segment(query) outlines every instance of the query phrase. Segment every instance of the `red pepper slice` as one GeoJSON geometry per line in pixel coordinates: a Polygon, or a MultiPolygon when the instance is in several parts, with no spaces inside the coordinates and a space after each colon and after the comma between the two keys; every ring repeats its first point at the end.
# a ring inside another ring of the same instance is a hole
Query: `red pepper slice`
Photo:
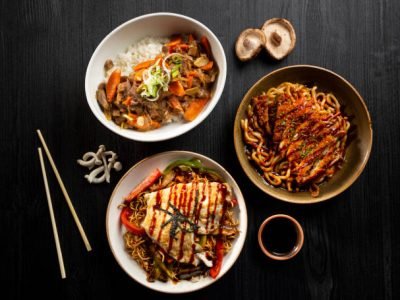
{"type": "Polygon", "coordinates": [[[145,234],[145,229],[134,224],[129,221],[129,218],[132,213],[131,209],[130,209],[127,207],[126,207],[122,209],[120,217],[121,221],[125,226],[127,230],[136,235],[140,235],[140,236],[145,234]]]}
{"type": "Polygon", "coordinates": [[[211,268],[209,273],[211,277],[215,279],[218,275],[220,272],[224,255],[224,253],[223,240],[220,238],[218,238],[216,242],[215,250],[216,252],[216,260],[214,263],[213,267],[211,268]]]}
{"type": "Polygon", "coordinates": [[[129,193],[124,199],[126,202],[130,202],[137,197],[137,196],[148,188],[157,181],[162,174],[160,170],[156,169],[129,193]]]}
{"type": "Polygon", "coordinates": [[[239,204],[238,203],[237,199],[233,198],[231,201],[234,208],[235,207],[239,204]]]}

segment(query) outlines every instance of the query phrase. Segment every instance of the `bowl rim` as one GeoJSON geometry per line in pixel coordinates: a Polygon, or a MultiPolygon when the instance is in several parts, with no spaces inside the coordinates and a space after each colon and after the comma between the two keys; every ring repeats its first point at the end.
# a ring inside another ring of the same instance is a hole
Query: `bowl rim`
{"type": "Polygon", "coordinates": [[[97,46],[92,54],[86,69],[85,76],[85,93],[86,99],[92,113],[101,124],[114,133],[131,140],[143,142],[154,142],[167,140],[175,138],[184,134],[195,128],[209,116],[219,101],[223,93],[225,87],[227,74],[227,63],[225,51],[220,41],[210,28],[199,21],[186,15],[168,12],[155,12],[157,13],[152,13],[141,15],[126,21],[115,28],[105,36],[97,46]],[[221,61],[218,62],[219,72],[218,76],[221,81],[218,89],[217,82],[215,85],[215,92],[208,102],[208,106],[198,115],[196,119],[188,123],[189,125],[184,129],[172,134],[164,133],[157,136],[149,138],[145,134],[133,137],[131,132],[138,133],[137,131],[117,128],[108,123],[110,122],[95,111],[95,105],[98,105],[94,96],[89,94],[89,83],[88,74],[94,63],[95,58],[106,41],[113,35],[132,23],[145,19],[165,16],[180,18],[193,23],[204,31],[215,40],[216,46],[221,54],[221,61]]]}
{"type": "Polygon", "coordinates": [[[304,233],[303,229],[301,225],[297,219],[287,214],[283,214],[279,213],[280,214],[275,214],[268,217],[263,221],[259,227],[257,234],[258,243],[261,250],[268,258],[273,260],[280,261],[284,261],[289,260],[295,257],[299,253],[303,246],[304,242],[304,233]],[[290,220],[290,221],[295,227],[297,236],[296,239],[296,243],[292,250],[282,255],[277,255],[267,249],[262,238],[263,233],[267,224],[268,224],[273,220],[277,218],[290,220]]]}
{"type": "Polygon", "coordinates": [[[223,277],[233,267],[243,250],[246,241],[248,229],[248,217],[246,203],[245,199],[239,185],[230,173],[219,163],[207,156],[196,152],[183,150],[172,150],[158,153],[145,157],[136,163],[126,171],[115,186],[108,200],[105,219],[105,225],[107,240],[110,249],[114,258],[117,262],[120,268],[131,278],[141,285],[152,290],[168,294],[179,294],[190,293],[207,287],[213,284],[223,277]],[[144,162],[159,156],[167,155],[166,154],[194,155],[202,159],[204,159],[216,165],[224,171],[226,175],[238,189],[234,191],[238,198],[243,199],[243,205],[240,209],[240,215],[243,216],[239,218],[241,222],[244,221],[243,226],[243,230],[239,233],[244,236],[242,244],[237,246],[238,248],[236,255],[231,257],[232,263],[223,274],[220,274],[214,279],[207,284],[191,290],[189,291],[181,291],[177,289],[176,291],[164,291],[142,283],[130,275],[123,265],[114,251],[113,247],[111,245],[111,239],[108,224],[110,216],[111,204],[113,197],[125,178],[137,167],[144,162]]]}
{"type": "Polygon", "coordinates": [[[234,145],[237,158],[242,168],[246,175],[252,182],[255,185],[262,191],[268,195],[276,199],[290,203],[299,204],[313,204],[325,201],[334,198],[343,192],[348,188],[356,181],[363,171],[369,159],[371,153],[373,141],[373,131],[371,117],[365,102],[363,98],[354,86],[350,82],[340,75],[328,69],[319,66],[304,64],[297,64],[284,67],[275,70],[263,76],[259,79],[250,87],[242,98],[237,110],[235,117],[233,129],[234,145]],[[270,192],[271,186],[266,183],[263,183],[252,178],[252,175],[245,165],[249,164],[248,160],[243,161],[239,155],[239,151],[243,151],[239,145],[239,138],[235,133],[238,126],[240,127],[240,123],[239,112],[243,111],[245,103],[245,99],[248,98],[254,88],[267,78],[272,76],[277,73],[290,69],[295,69],[297,68],[308,68],[322,71],[330,74],[339,79],[349,87],[354,92],[361,103],[367,117],[369,132],[368,130],[370,141],[366,153],[359,168],[352,175],[346,183],[330,194],[328,195],[310,199],[306,201],[294,199],[289,195],[287,196],[276,195],[270,192]]]}

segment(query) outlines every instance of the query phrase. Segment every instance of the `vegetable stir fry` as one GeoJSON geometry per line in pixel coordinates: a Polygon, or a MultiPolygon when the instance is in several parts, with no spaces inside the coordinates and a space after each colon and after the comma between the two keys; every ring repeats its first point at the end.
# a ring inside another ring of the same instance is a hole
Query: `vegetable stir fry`
{"type": "Polygon", "coordinates": [[[107,60],[104,67],[106,72],[110,72],[107,82],[99,85],[96,95],[97,100],[107,118],[123,128],[145,131],[156,129],[168,123],[181,120],[189,122],[194,120],[200,113],[206,105],[211,97],[211,90],[218,74],[218,68],[212,57],[211,47],[206,37],[202,37],[198,41],[192,33],[187,35],[177,35],[170,38],[168,42],[163,45],[159,54],[152,59],[146,60],[131,66],[132,72],[127,76],[123,76],[120,68],[116,67],[112,60],[107,60]]]}

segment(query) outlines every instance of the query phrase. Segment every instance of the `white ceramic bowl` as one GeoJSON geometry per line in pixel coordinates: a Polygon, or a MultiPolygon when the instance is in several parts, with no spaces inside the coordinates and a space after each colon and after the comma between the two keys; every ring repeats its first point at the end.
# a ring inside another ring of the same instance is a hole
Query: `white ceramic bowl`
{"type": "Polygon", "coordinates": [[[196,20],[186,16],[170,13],[154,13],[141,16],[128,21],[116,28],[103,39],[94,52],[87,67],[85,82],[85,87],[86,97],[90,108],[98,120],[105,126],[112,131],[124,137],[138,141],[151,142],[165,140],[173,138],[185,133],[195,127],[205,119],[211,112],[219,100],[223,91],[225,85],[227,69],[226,59],[223,47],[216,36],[204,25],[196,20]],[[160,37],[167,37],[178,33],[195,33],[197,37],[206,36],[209,40],[213,55],[219,69],[219,73],[216,81],[213,87],[211,99],[203,110],[196,119],[191,122],[175,122],[162,127],[158,129],[146,132],[141,132],[129,129],[122,129],[111,121],[107,120],[96,100],[95,94],[98,86],[104,79],[104,62],[108,59],[114,59],[118,53],[125,52],[128,47],[134,43],[147,36],[160,37]]]}
{"type": "Polygon", "coordinates": [[[110,198],[107,210],[106,219],[106,229],[108,241],[112,252],[119,265],[127,274],[139,283],[149,288],[160,292],[171,293],[183,293],[190,292],[201,289],[215,282],[223,276],[233,265],[237,259],[241,251],[244,244],[247,231],[247,212],[244,199],[239,187],[230,174],[219,164],[207,157],[193,152],[185,151],[168,151],[146,158],[135,165],[124,175],[116,186],[110,198]],[[189,159],[192,158],[199,158],[205,166],[212,168],[220,174],[232,188],[233,193],[239,203],[235,210],[236,216],[240,222],[239,228],[240,234],[234,242],[231,251],[224,258],[220,273],[215,280],[210,277],[201,279],[197,282],[182,281],[175,284],[171,282],[164,283],[159,281],[153,282],[148,282],[146,278],[146,273],[130,256],[125,249],[123,237],[125,230],[124,226],[120,223],[120,209],[117,207],[123,202],[123,198],[154,169],[158,168],[162,170],[171,162],[178,159],[189,159]]]}

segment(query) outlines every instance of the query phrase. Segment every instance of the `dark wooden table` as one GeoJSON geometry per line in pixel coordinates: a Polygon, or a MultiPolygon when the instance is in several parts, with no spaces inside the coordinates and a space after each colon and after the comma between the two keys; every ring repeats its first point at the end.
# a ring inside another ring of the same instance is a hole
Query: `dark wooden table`
{"type": "Polygon", "coordinates": [[[254,1],[61,1],[53,0],[17,1],[0,1],[0,56],[1,74],[0,89],[1,185],[0,219],[1,247],[1,282],[3,299],[30,296],[61,298],[136,298],[141,295],[151,298],[173,298],[146,289],[135,282],[122,271],[111,254],[105,234],[105,211],[111,191],[123,172],[114,174],[111,184],[89,185],[83,178],[84,170],[74,162],[85,152],[104,144],[119,154],[125,170],[145,156],[168,150],[192,150],[211,157],[227,168],[240,184],[248,206],[249,228],[245,246],[236,264],[219,282],[189,296],[195,299],[325,299],[329,298],[380,299],[399,298],[400,268],[400,201],[399,197],[400,141],[399,127],[400,104],[400,2],[379,0],[358,1],[318,0],[254,1]],[[335,199],[319,205],[305,206],[290,205],[266,196],[248,180],[237,161],[233,145],[233,121],[237,107],[247,89],[260,77],[275,69],[292,64],[312,64],[328,68],[342,75],[355,85],[365,99],[373,120],[374,138],[373,151],[366,169],[354,185],[335,199]],[[111,133],[94,118],[86,102],[84,91],[84,77],[87,64],[96,45],[116,26],[136,16],[157,11],[167,11],[185,14],[206,24],[219,38],[226,52],[228,64],[228,78],[222,98],[210,116],[193,131],[172,140],[156,143],[141,143],[128,140],[111,133]],[[297,32],[297,44],[293,53],[281,62],[273,62],[263,52],[256,60],[241,64],[234,55],[234,40],[244,28],[261,26],[270,17],[284,17],[291,20],[297,32]],[[48,165],[50,184],[68,278],[60,279],[51,226],[36,149],[39,145],[35,128],[41,128],[94,249],[87,254],[60,190],[48,165]],[[267,261],[258,248],[256,232],[263,219],[277,212],[291,214],[301,222],[305,231],[305,246],[296,258],[288,262],[274,263],[267,261]]]}

